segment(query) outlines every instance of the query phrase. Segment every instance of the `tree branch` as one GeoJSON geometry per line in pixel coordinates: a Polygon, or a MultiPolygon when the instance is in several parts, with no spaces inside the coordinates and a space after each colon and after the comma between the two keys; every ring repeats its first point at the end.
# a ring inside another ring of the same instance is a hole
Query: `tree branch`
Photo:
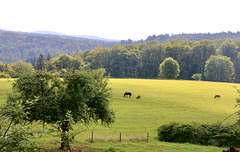
{"type": "Polygon", "coordinates": [[[7,136],[6,135],[10,128],[13,121],[13,118],[10,123],[3,136],[7,136]]]}
{"type": "Polygon", "coordinates": [[[234,113],[225,118],[221,123],[220,121],[220,124],[224,122],[225,120],[229,118],[235,114],[239,113],[238,112],[234,112],[234,113]]]}

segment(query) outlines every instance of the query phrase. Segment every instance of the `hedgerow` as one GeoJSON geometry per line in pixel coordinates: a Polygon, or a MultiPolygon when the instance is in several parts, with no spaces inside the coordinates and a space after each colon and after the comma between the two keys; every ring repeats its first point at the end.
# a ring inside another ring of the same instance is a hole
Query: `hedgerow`
{"type": "Polygon", "coordinates": [[[218,147],[225,146],[236,145],[240,145],[240,126],[224,125],[218,123],[216,124],[183,124],[175,122],[168,124],[162,126],[157,129],[158,137],[159,141],[171,142],[184,143],[188,143],[205,145],[220,146],[218,147]]]}

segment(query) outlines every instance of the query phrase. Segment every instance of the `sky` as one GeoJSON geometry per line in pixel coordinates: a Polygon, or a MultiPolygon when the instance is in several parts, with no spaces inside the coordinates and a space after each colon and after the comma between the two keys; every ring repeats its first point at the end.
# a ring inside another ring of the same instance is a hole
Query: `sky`
{"type": "Polygon", "coordinates": [[[240,21],[239,0],[0,0],[0,29],[25,32],[46,31],[58,32],[64,34],[79,35],[96,36],[110,39],[125,40],[129,39],[136,40],[145,39],[150,35],[170,34],[193,33],[206,33],[229,32],[227,31],[235,32],[240,31],[240,21]]]}

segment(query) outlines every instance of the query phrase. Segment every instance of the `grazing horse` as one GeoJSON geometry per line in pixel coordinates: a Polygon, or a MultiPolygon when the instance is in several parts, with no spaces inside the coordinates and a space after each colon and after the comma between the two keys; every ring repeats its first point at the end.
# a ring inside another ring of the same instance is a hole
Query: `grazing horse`
{"type": "Polygon", "coordinates": [[[132,92],[125,92],[123,96],[124,98],[127,94],[129,97],[130,98],[132,94],[130,93],[132,92]]]}
{"type": "Polygon", "coordinates": [[[222,152],[239,152],[239,150],[238,150],[233,146],[229,146],[231,147],[227,150],[223,150],[222,152]]]}
{"type": "Polygon", "coordinates": [[[220,98],[220,96],[221,95],[217,94],[214,96],[214,100],[216,98],[220,98]]]}
{"type": "Polygon", "coordinates": [[[141,99],[141,96],[140,95],[135,98],[137,99],[141,99]]]}

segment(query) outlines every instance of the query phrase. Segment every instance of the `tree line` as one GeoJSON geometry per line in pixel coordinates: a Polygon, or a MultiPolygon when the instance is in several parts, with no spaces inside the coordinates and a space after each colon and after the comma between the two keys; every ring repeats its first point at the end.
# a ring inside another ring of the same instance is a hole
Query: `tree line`
{"type": "MultiPolygon", "coordinates": [[[[116,45],[112,48],[104,47],[99,47],[83,52],[80,51],[74,55],[62,54],[56,57],[52,58],[50,54],[40,54],[35,63],[33,63],[32,68],[28,63],[20,61],[11,65],[2,63],[0,65],[0,72],[9,74],[12,77],[16,77],[24,63],[25,65],[25,72],[28,68],[30,70],[42,70],[51,71],[57,75],[61,75],[67,72],[67,71],[83,69],[96,69],[103,68],[106,70],[106,74],[114,78],[158,78],[160,73],[159,69],[161,64],[166,58],[171,57],[178,63],[180,70],[177,78],[189,80],[194,78],[193,75],[197,76],[201,75],[201,79],[205,80],[220,81],[226,81],[226,79],[220,77],[215,80],[214,78],[208,79],[204,76],[206,76],[205,66],[208,59],[213,56],[223,56],[228,58],[233,63],[234,74],[230,81],[240,82],[240,41],[226,39],[220,40],[202,40],[198,42],[194,41],[171,41],[171,43],[167,43],[161,44],[156,41],[151,41],[143,43],[116,45]]],[[[218,70],[218,75],[223,75],[225,71],[218,70]]],[[[222,66],[217,68],[224,67],[222,66]]]]}
{"type": "MultiPolygon", "coordinates": [[[[99,47],[92,50],[77,53],[76,56],[80,56],[88,66],[89,68],[94,69],[102,68],[106,69],[107,73],[113,77],[128,78],[158,78],[159,74],[159,66],[166,58],[170,57],[177,61],[180,67],[180,71],[178,79],[192,79],[193,74],[201,74],[203,80],[207,80],[205,76],[205,69],[206,61],[212,56],[224,56],[228,57],[233,64],[233,67],[235,71],[234,76],[234,81],[239,83],[240,79],[240,65],[239,54],[240,50],[239,48],[240,42],[232,40],[226,39],[221,40],[202,40],[198,42],[194,41],[171,41],[171,43],[167,43],[161,44],[156,41],[150,41],[146,43],[142,43],[125,45],[117,45],[112,48],[101,48],[99,47]]],[[[223,79],[218,79],[218,81],[226,81],[223,79]]]]}
{"type": "Polygon", "coordinates": [[[205,39],[211,40],[220,39],[229,39],[240,40],[240,33],[239,31],[235,33],[236,32],[232,32],[228,31],[230,32],[211,33],[189,33],[175,34],[171,35],[167,34],[156,35],[148,36],[146,40],[144,41],[149,41],[154,40],[158,41],[160,43],[168,43],[172,41],[173,40],[179,40],[184,41],[182,40],[195,41],[199,41],[205,39]]]}

